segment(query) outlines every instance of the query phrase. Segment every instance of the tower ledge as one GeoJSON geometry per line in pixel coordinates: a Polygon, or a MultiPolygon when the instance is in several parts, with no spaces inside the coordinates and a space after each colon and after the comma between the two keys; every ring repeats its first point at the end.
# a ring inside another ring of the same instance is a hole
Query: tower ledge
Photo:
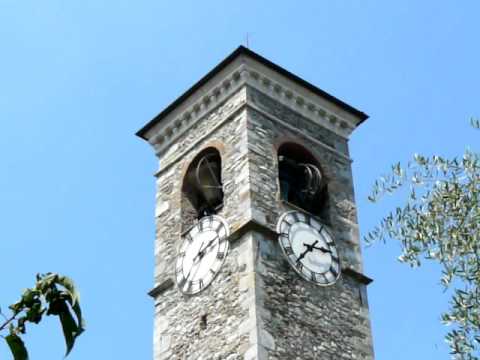
{"type": "Polygon", "coordinates": [[[355,128],[368,118],[366,114],[360,111],[248,49],[240,46],[212,70],[141,129],[137,132],[138,136],[148,141],[155,149],[157,154],[161,153],[173,143],[176,139],[227,99],[242,87],[248,85],[253,87],[292,109],[311,121],[329,129],[342,137],[347,138],[355,128]]]}

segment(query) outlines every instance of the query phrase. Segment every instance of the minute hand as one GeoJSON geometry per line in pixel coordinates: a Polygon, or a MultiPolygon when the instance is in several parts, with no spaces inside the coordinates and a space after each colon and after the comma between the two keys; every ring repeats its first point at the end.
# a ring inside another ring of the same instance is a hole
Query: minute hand
{"type": "Polygon", "coordinates": [[[195,260],[195,259],[199,258],[201,259],[205,254],[206,249],[213,243],[218,239],[218,236],[214,236],[216,237],[214,238],[207,243],[206,246],[203,246],[203,242],[202,245],[201,244],[200,249],[196,256],[194,258],[194,262],[195,260]]]}
{"type": "Polygon", "coordinates": [[[311,245],[312,249],[320,250],[323,253],[331,253],[331,250],[327,249],[323,247],[316,247],[312,245],[312,247],[311,245]]]}

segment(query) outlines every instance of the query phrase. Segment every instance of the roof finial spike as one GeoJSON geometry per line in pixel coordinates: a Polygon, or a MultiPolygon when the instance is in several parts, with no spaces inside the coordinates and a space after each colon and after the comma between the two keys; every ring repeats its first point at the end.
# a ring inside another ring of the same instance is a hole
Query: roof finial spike
{"type": "Polygon", "coordinates": [[[246,36],[246,47],[249,48],[249,34],[247,31],[246,36]]]}

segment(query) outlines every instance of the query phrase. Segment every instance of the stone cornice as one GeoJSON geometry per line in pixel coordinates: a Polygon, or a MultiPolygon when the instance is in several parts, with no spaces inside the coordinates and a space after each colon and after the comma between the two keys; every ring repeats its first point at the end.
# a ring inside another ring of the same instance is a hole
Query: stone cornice
{"type": "MultiPolygon", "coordinates": [[[[156,177],[158,177],[164,173],[174,164],[187,152],[194,148],[208,136],[211,134],[209,134],[203,137],[199,137],[180,154],[176,155],[172,160],[165,164],[162,164],[161,168],[153,175],[156,177]]],[[[223,119],[216,124],[212,130],[212,132],[219,128],[227,121],[228,121],[234,117],[242,110],[247,106],[243,103],[232,108],[228,113],[224,114],[223,119]]],[[[161,152],[156,151],[157,156],[159,156],[161,152]]]]}
{"type": "Polygon", "coordinates": [[[373,282],[373,280],[365,275],[359,272],[358,272],[352,268],[348,267],[348,268],[343,269],[342,273],[345,275],[350,277],[356,280],[365,285],[368,285],[373,282]]]}
{"type": "Polygon", "coordinates": [[[210,80],[209,86],[198,90],[185,104],[179,105],[178,110],[169,114],[162,122],[153,127],[148,133],[148,141],[155,149],[158,156],[164,151],[181,135],[187,131],[196,123],[227,101],[229,97],[243,86],[248,85],[269,96],[307,119],[328,129],[344,138],[348,138],[356,125],[354,119],[343,116],[338,112],[334,105],[329,106],[325,99],[320,99],[318,95],[310,93],[294,84],[289,84],[289,80],[271,72],[267,75],[263,74],[260,64],[239,62],[236,67],[216,78],[210,80]]]}
{"type": "Polygon", "coordinates": [[[216,108],[221,105],[245,83],[241,78],[241,73],[239,68],[224,78],[222,82],[209,91],[201,96],[177,115],[176,117],[168,116],[162,123],[162,127],[154,127],[155,134],[149,137],[148,141],[154,147],[157,154],[158,155],[177,139],[179,136],[189,130],[195,123],[203,118],[216,108]]]}
{"type": "MultiPolygon", "coordinates": [[[[252,64],[246,67],[248,72],[247,83],[254,88],[267,95],[306,118],[320,125],[347,139],[356,126],[355,122],[351,119],[344,117],[337,112],[333,104],[329,106],[321,103],[319,96],[299,87],[271,71],[267,75],[261,72],[269,69],[263,69],[258,65],[252,64]]],[[[327,101],[323,100],[324,104],[327,101]]]]}
{"type": "Polygon", "coordinates": [[[161,294],[175,285],[174,281],[169,277],[163,281],[155,287],[148,292],[148,295],[155,299],[161,295],[161,294]]]}

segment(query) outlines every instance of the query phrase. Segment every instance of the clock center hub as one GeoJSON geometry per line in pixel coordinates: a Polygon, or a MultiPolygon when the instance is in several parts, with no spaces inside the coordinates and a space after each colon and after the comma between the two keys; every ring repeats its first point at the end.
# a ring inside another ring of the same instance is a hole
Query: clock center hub
{"type": "Polygon", "coordinates": [[[327,272],[331,264],[331,254],[328,246],[316,229],[304,223],[296,223],[291,226],[290,230],[292,247],[295,255],[299,258],[304,259],[305,266],[318,273],[322,273],[327,272]]]}

